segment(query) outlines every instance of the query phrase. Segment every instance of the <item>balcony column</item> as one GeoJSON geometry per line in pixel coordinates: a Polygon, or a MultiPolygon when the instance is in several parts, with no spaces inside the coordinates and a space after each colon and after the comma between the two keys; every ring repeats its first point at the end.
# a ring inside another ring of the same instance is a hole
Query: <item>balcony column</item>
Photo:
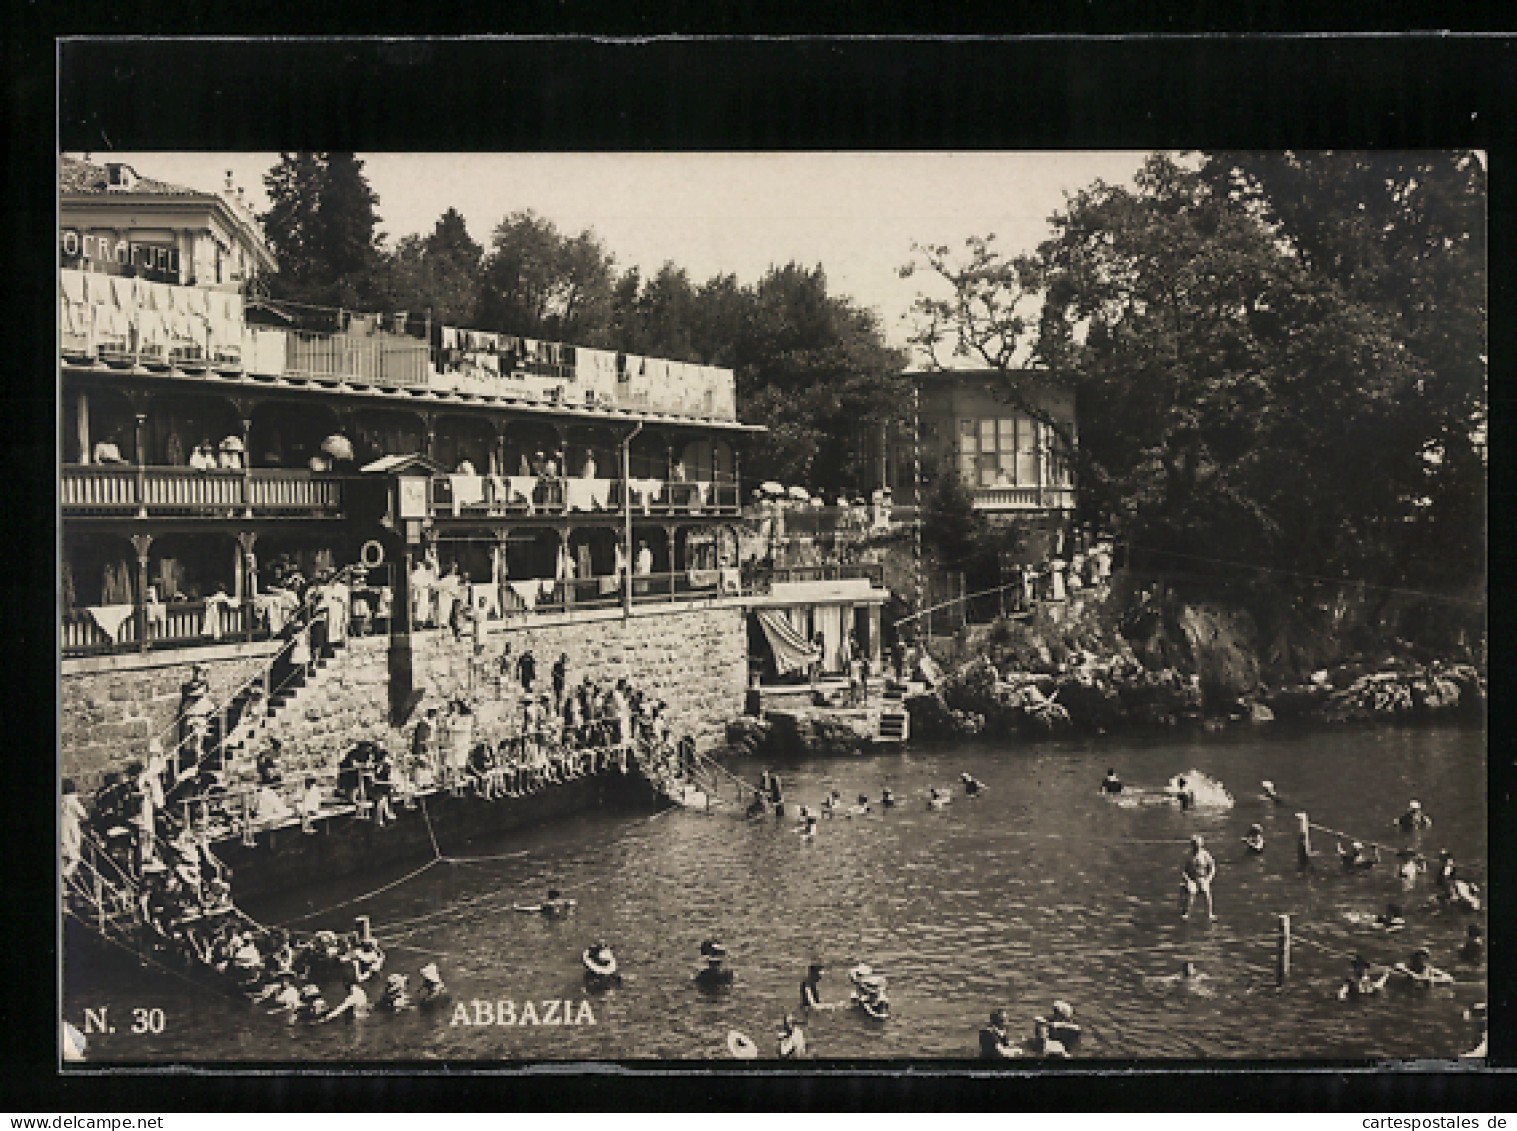
{"type": "Polygon", "coordinates": [[[249,414],[241,417],[241,437],[243,448],[241,455],[243,518],[253,518],[251,502],[251,452],[250,437],[252,420],[249,414]]]}
{"type": "Polygon", "coordinates": [[[254,622],[253,611],[255,598],[257,594],[257,561],[254,547],[258,536],[255,531],[241,531],[236,534],[235,569],[234,578],[236,586],[235,597],[242,606],[242,621],[245,639],[251,640],[254,622]]]}
{"type": "Polygon", "coordinates": [[[675,557],[676,551],[677,527],[673,525],[664,525],[666,535],[668,558],[669,582],[671,599],[675,596],[676,578],[676,561],[675,557]]]}
{"type": "Polygon", "coordinates": [[[425,431],[424,448],[424,455],[429,459],[435,459],[436,429],[436,419],[433,414],[427,413],[422,416],[425,431]]]}
{"type": "Polygon", "coordinates": [[[83,465],[90,465],[92,454],[90,436],[89,405],[88,394],[86,390],[80,388],[77,398],[77,436],[80,450],[79,463],[83,465]]]}
{"type": "Polygon", "coordinates": [[[505,445],[506,425],[502,420],[492,420],[492,425],[494,432],[494,446],[491,452],[491,466],[489,470],[490,474],[503,476],[507,474],[505,463],[505,445]]]}
{"type": "Polygon", "coordinates": [[[136,458],[137,517],[144,519],[147,515],[146,503],[145,474],[145,440],[146,412],[139,411],[135,415],[134,453],[136,458]]]}
{"type": "Polygon", "coordinates": [[[556,578],[564,587],[564,603],[566,611],[574,604],[576,585],[572,568],[573,558],[570,553],[569,547],[571,528],[566,525],[556,530],[560,541],[559,555],[555,565],[556,578]]]}
{"type": "Polygon", "coordinates": [[[734,505],[737,512],[741,513],[742,506],[741,493],[740,455],[736,443],[730,444],[733,460],[733,471],[734,505]]]}
{"type": "Polygon", "coordinates": [[[153,541],[153,534],[133,534],[130,539],[137,556],[138,566],[134,616],[138,638],[139,651],[144,653],[148,651],[148,627],[146,615],[148,584],[148,569],[150,548],[153,541]]]}

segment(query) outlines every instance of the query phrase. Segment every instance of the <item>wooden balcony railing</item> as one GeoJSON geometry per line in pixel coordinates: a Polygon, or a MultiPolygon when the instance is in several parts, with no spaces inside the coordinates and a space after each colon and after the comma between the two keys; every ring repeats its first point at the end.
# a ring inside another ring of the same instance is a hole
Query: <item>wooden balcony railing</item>
{"type": "Polygon", "coordinates": [[[270,469],[200,471],[181,467],[135,467],[115,465],[66,465],[61,469],[60,502],[62,513],[71,517],[120,515],[240,517],[247,516],[335,517],[341,513],[343,498],[341,477],[320,477],[306,471],[270,469]]]}
{"type": "Polygon", "coordinates": [[[1072,488],[1054,487],[977,487],[971,489],[973,509],[989,511],[1041,510],[1066,510],[1074,508],[1074,492],[1072,488]]]}
{"type": "MultiPolygon", "coordinates": [[[[455,518],[522,515],[620,514],[625,504],[621,480],[523,476],[471,476],[447,475],[434,478],[431,497],[435,517],[455,518]]],[[[631,480],[631,509],[634,517],[682,515],[739,515],[740,489],[736,481],[673,482],[649,479],[631,480]]]]}
{"type": "MultiPolygon", "coordinates": [[[[180,648],[188,646],[267,638],[267,630],[248,617],[248,610],[234,603],[192,601],[163,603],[146,606],[148,648],[180,648]]],[[[140,651],[141,646],[135,605],[114,605],[95,608],[70,608],[62,612],[60,647],[65,657],[140,651]],[[109,634],[103,625],[113,628],[109,634]]]]}

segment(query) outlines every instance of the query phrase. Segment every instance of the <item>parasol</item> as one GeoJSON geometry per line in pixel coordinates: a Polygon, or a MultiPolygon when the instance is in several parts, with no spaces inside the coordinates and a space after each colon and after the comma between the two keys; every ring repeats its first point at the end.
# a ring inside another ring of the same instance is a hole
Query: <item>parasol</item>
{"type": "Polygon", "coordinates": [[[786,489],[779,483],[775,481],[766,481],[757,488],[758,492],[768,494],[783,495],[786,489]]]}
{"type": "Polygon", "coordinates": [[[791,486],[788,490],[789,497],[798,501],[806,502],[810,500],[810,496],[805,488],[798,486],[791,486]]]}
{"type": "Polygon", "coordinates": [[[354,460],[354,449],[352,443],[345,437],[340,434],[331,434],[321,442],[321,451],[335,460],[354,460]]]}

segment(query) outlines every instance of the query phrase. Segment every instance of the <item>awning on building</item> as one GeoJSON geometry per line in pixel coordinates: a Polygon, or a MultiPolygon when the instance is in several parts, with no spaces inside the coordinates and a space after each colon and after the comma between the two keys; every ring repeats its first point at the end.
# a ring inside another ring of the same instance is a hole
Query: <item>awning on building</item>
{"type": "Polygon", "coordinates": [[[773,609],[759,609],[755,614],[770,644],[775,660],[776,670],[781,675],[794,671],[806,671],[819,657],[818,649],[805,640],[789,622],[781,611],[773,609]]]}

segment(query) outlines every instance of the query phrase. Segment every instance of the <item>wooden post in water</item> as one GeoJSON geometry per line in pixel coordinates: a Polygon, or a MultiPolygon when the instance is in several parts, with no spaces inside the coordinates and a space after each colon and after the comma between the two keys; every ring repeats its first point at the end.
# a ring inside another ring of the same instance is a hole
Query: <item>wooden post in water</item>
{"type": "Polygon", "coordinates": [[[1297,812],[1296,817],[1298,824],[1298,867],[1303,871],[1312,869],[1309,815],[1304,812],[1297,812]]]}
{"type": "Polygon", "coordinates": [[[1279,922],[1277,966],[1277,987],[1283,987],[1288,977],[1290,970],[1291,946],[1291,918],[1289,914],[1282,914],[1278,916],[1279,922]]]}

